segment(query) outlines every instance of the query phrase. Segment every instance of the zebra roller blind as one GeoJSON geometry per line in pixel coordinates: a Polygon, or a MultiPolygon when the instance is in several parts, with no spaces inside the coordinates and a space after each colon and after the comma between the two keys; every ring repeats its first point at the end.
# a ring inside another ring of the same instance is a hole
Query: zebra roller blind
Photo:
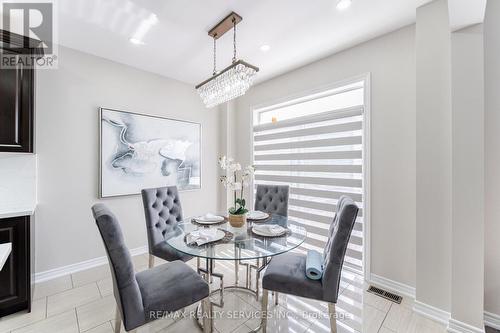
{"type": "MultiPolygon", "coordinates": [[[[307,229],[308,238],[299,250],[313,249],[322,251],[327,239],[327,232],[334,215],[338,199],[344,194],[348,195],[356,201],[360,209],[346,254],[345,264],[358,271],[363,272],[363,105],[289,118],[281,121],[273,118],[271,122],[253,125],[254,163],[256,167],[255,184],[286,184],[290,185],[289,216],[307,229]]],[[[308,105],[302,105],[306,110],[308,105]]],[[[274,109],[275,114],[281,114],[274,109]]]]}

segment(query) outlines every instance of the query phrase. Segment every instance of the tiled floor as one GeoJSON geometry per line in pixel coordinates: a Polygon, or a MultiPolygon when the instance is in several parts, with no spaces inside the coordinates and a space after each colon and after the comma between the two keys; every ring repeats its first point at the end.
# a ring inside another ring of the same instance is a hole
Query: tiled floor
{"type": "MultiPolygon", "coordinates": [[[[0,319],[0,333],[19,333],[23,332],[44,333],[113,333],[116,304],[112,294],[112,285],[109,268],[105,265],[49,281],[37,284],[31,313],[19,313],[0,319]]],[[[404,332],[413,333],[422,332],[429,333],[446,332],[444,327],[413,312],[411,300],[404,299],[402,304],[398,305],[368,293],[361,277],[345,271],[341,283],[341,292],[337,306],[339,332],[374,332],[385,333],[404,332]]],[[[271,296],[269,302],[274,315],[268,322],[268,332],[318,333],[329,332],[329,320],[325,316],[328,307],[325,303],[279,294],[279,305],[275,306],[271,296]]],[[[258,326],[259,320],[251,317],[257,313],[259,306],[251,296],[242,292],[225,292],[225,309],[242,311],[243,315],[236,316],[231,311],[231,318],[217,308],[221,317],[215,320],[215,327],[218,333],[246,332],[258,326]]],[[[177,332],[188,333],[200,331],[192,319],[187,315],[195,309],[195,304],[184,311],[185,316],[179,315],[174,318],[167,318],[153,322],[140,328],[137,333],[154,332],[177,332]]],[[[234,266],[229,262],[216,262],[216,269],[224,274],[226,286],[234,283],[234,266]]],[[[147,254],[134,257],[135,268],[139,271],[147,268],[147,254]]],[[[195,261],[191,259],[190,265],[194,267],[195,261]]]]}

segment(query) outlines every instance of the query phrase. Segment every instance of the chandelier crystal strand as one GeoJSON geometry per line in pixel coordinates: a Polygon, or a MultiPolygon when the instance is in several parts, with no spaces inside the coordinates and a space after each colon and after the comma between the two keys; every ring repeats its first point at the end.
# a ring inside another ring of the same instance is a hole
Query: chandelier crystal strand
{"type": "Polygon", "coordinates": [[[228,101],[240,96],[244,95],[253,83],[253,79],[256,73],[256,69],[249,67],[242,63],[238,63],[233,67],[227,70],[197,89],[205,105],[210,108],[217,105],[228,101]]]}

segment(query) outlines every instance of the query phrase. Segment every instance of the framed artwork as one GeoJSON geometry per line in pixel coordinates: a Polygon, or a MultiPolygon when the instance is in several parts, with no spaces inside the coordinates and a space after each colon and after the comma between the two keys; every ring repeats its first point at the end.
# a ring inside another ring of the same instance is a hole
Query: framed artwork
{"type": "Polygon", "coordinates": [[[100,108],[99,116],[100,126],[100,171],[99,198],[139,194],[142,189],[148,188],[177,185],[180,190],[193,190],[201,188],[201,124],[197,123],[129,112],[104,108],[100,108]]]}

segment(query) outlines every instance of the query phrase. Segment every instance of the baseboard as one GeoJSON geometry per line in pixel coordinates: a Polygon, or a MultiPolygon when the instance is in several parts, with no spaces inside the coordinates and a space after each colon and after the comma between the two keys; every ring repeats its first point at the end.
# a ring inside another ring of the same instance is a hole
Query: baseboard
{"type": "Polygon", "coordinates": [[[450,313],[427,304],[415,300],[413,310],[417,313],[432,320],[436,321],[445,325],[448,325],[448,323],[450,319],[450,313]]]}
{"type": "Polygon", "coordinates": [[[402,283],[385,278],[372,273],[370,276],[370,280],[369,282],[380,287],[384,289],[389,289],[387,290],[415,299],[415,288],[402,283]]]}
{"type": "Polygon", "coordinates": [[[485,332],[484,328],[478,328],[452,318],[450,318],[448,323],[447,332],[454,333],[483,333],[485,332]]]}
{"type": "Polygon", "coordinates": [[[485,311],[484,314],[484,319],[485,325],[495,329],[500,330],[500,315],[485,311]]]}
{"type": "MultiPolygon", "coordinates": [[[[63,276],[92,268],[103,265],[108,263],[108,260],[106,256],[100,257],[65,266],[41,272],[35,274],[35,283],[43,282],[63,276]]],[[[148,252],[148,246],[143,246],[137,248],[131,249],[130,252],[132,256],[143,254],[148,252]]]]}

